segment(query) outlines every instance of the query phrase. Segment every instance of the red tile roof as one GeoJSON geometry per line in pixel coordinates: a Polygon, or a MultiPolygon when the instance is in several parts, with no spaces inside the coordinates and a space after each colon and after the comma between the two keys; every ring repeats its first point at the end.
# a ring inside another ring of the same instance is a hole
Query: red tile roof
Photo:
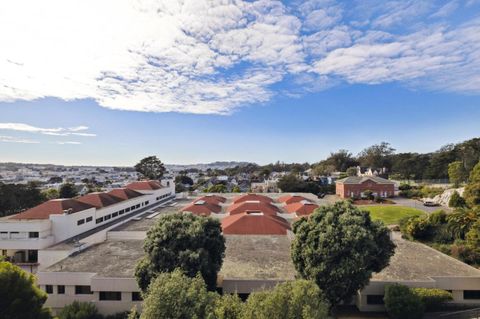
{"type": "Polygon", "coordinates": [[[230,205],[227,210],[230,214],[230,215],[239,214],[246,212],[262,212],[266,215],[276,215],[280,210],[279,208],[272,204],[264,202],[258,201],[245,201],[247,202],[242,202],[230,205]]]}
{"type": "Polygon", "coordinates": [[[286,235],[290,227],[286,220],[277,216],[248,214],[248,213],[239,214],[228,216],[222,219],[221,223],[224,234],[257,235],[286,235]]]}
{"type": "Polygon", "coordinates": [[[268,203],[272,203],[273,201],[273,199],[267,196],[256,194],[244,194],[246,195],[241,195],[234,198],[233,203],[235,204],[247,201],[259,201],[268,203]]]}
{"type": "Polygon", "coordinates": [[[302,201],[304,200],[308,200],[305,197],[296,195],[285,195],[287,196],[283,196],[279,198],[278,197],[278,202],[282,203],[289,204],[302,201]]]}
{"type": "Polygon", "coordinates": [[[141,196],[143,196],[143,194],[131,189],[125,188],[118,188],[114,189],[110,190],[112,191],[107,192],[107,194],[126,200],[134,198],[141,196]]]}
{"type": "Polygon", "coordinates": [[[87,203],[80,202],[75,199],[54,199],[43,203],[25,211],[15,215],[8,218],[13,219],[48,219],[50,215],[55,214],[63,214],[65,211],[70,210],[69,213],[75,213],[89,209],[95,207],[87,203]]]}
{"type": "Polygon", "coordinates": [[[320,207],[319,206],[310,202],[306,201],[301,201],[303,202],[297,202],[286,205],[285,208],[288,213],[295,213],[299,216],[304,216],[312,214],[316,208],[320,207]]]}
{"type": "Polygon", "coordinates": [[[221,206],[201,200],[196,200],[189,205],[182,209],[183,212],[189,212],[195,215],[202,216],[210,216],[212,212],[213,213],[220,213],[221,211],[221,206]]]}
{"type": "Polygon", "coordinates": [[[216,204],[224,203],[226,200],[226,198],[221,196],[215,195],[207,195],[199,198],[196,200],[203,200],[203,201],[211,203],[216,204]]]}
{"type": "Polygon", "coordinates": [[[107,193],[95,192],[97,193],[90,193],[80,197],[76,199],[78,201],[89,204],[98,208],[106,207],[123,201],[123,199],[109,194],[107,193]]]}
{"type": "Polygon", "coordinates": [[[157,190],[163,187],[162,186],[159,181],[148,180],[150,181],[141,181],[133,182],[125,186],[127,188],[135,190],[157,190]]]}

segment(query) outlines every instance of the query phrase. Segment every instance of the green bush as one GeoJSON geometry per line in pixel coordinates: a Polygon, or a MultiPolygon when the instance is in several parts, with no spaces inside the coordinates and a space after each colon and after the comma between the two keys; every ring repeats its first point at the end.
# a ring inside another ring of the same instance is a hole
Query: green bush
{"type": "Polygon", "coordinates": [[[412,186],[411,185],[406,183],[403,183],[399,185],[399,189],[400,191],[404,191],[412,189],[412,186]]]}
{"type": "Polygon", "coordinates": [[[374,198],[373,191],[369,190],[365,190],[363,193],[363,196],[367,199],[372,200],[374,198]]]}
{"type": "Polygon", "coordinates": [[[421,189],[422,198],[423,197],[428,198],[432,198],[443,193],[445,188],[428,186],[423,186],[421,189]]]}
{"type": "Polygon", "coordinates": [[[466,202],[464,198],[456,191],[451,195],[448,205],[449,205],[449,207],[455,208],[464,207],[466,206],[466,202]]]}
{"type": "Polygon", "coordinates": [[[427,217],[421,216],[416,216],[418,217],[411,218],[408,222],[406,229],[407,234],[413,238],[419,240],[428,240],[433,234],[433,227],[431,223],[427,217]]]}
{"type": "Polygon", "coordinates": [[[82,302],[74,301],[73,303],[66,306],[61,311],[58,316],[59,319],[101,319],[104,317],[98,313],[96,306],[92,303],[86,302],[82,302]]]}
{"type": "Polygon", "coordinates": [[[447,224],[442,224],[437,226],[436,226],[433,231],[433,235],[432,236],[431,241],[440,244],[451,244],[454,240],[455,239],[453,234],[449,228],[447,224]]]}
{"type": "Polygon", "coordinates": [[[385,286],[385,294],[384,298],[385,306],[390,318],[397,319],[422,319],[424,311],[424,306],[420,298],[415,294],[406,286],[398,284],[394,284],[385,286]]]}
{"type": "Polygon", "coordinates": [[[442,304],[453,299],[452,293],[445,290],[440,289],[418,288],[412,288],[412,292],[419,297],[424,306],[427,311],[437,310],[442,304]]]}
{"type": "Polygon", "coordinates": [[[434,225],[438,225],[445,224],[447,221],[447,215],[445,211],[441,210],[437,210],[429,215],[429,221],[434,225]]]}

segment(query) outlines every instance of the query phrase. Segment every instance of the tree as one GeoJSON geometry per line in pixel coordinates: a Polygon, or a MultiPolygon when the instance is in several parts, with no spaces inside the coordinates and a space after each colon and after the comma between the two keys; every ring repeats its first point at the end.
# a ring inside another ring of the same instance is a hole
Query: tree
{"type": "Polygon", "coordinates": [[[395,149],[391,147],[389,143],[383,142],[379,144],[373,145],[366,148],[358,154],[358,160],[362,166],[367,167],[375,168],[390,167],[389,156],[394,153],[395,149]]]}
{"type": "Polygon", "coordinates": [[[296,281],[287,282],[277,285],[273,290],[267,291],[254,292],[250,295],[246,303],[243,318],[251,318],[266,319],[270,318],[281,319],[288,319],[292,318],[301,319],[317,319],[328,318],[329,306],[324,297],[323,293],[315,283],[305,280],[298,280],[296,281]]]}
{"type": "Polygon", "coordinates": [[[468,174],[465,169],[463,163],[460,161],[456,161],[451,163],[448,165],[448,173],[450,182],[454,184],[454,187],[457,187],[462,183],[466,181],[468,174]]]}
{"type": "Polygon", "coordinates": [[[84,302],[74,301],[74,302],[64,307],[60,312],[58,316],[59,319],[103,319],[103,317],[98,311],[96,307],[93,303],[88,302],[84,302]]]}
{"type": "Polygon", "coordinates": [[[240,298],[236,295],[225,294],[221,297],[214,300],[213,311],[213,317],[216,319],[238,319],[242,318],[244,308],[244,304],[240,298]]]}
{"type": "Polygon", "coordinates": [[[166,170],[163,163],[155,156],[151,156],[144,158],[138,163],[134,166],[136,171],[146,178],[151,179],[158,180],[162,178],[166,170]]]}
{"type": "Polygon", "coordinates": [[[59,194],[60,194],[58,190],[54,188],[50,188],[42,192],[42,195],[48,200],[55,199],[59,198],[59,194]]]}
{"type": "Polygon", "coordinates": [[[305,189],[305,182],[300,178],[299,178],[297,174],[290,174],[283,176],[278,180],[277,185],[279,189],[283,192],[303,192],[305,189]]]}
{"type": "Polygon", "coordinates": [[[385,288],[385,293],[384,297],[385,307],[388,313],[390,318],[395,319],[402,319],[406,318],[413,319],[422,319],[424,311],[424,307],[422,303],[420,298],[415,294],[406,286],[398,284],[394,284],[392,285],[387,285],[385,288]]]}
{"type": "Polygon", "coordinates": [[[78,194],[78,193],[74,185],[70,183],[65,183],[60,187],[59,194],[59,198],[72,198],[77,196],[78,194]]]}
{"type": "Polygon", "coordinates": [[[8,262],[0,262],[0,318],[5,319],[15,319],[19,318],[26,319],[51,319],[50,309],[42,308],[47,298],[47,294],[37,287],[34,275],[26,272],[20,268],[8,262]]]}
{"type": "Polygon", "coordinates": [[[240,187],[237,185],[235,185],[232,189],[232,191],[230,192],[235,193],[240,193],[241,191],[240,187]]]}
{"type": "Polygon", "coordinates": [[[390,239],[388,229],[380,222],[373,222],[368,212],[360,210],[348,202],[344,201],[327,206],[322,206],[318,209],[307,219],[302,219],[293,224],[293,230],[296,236],[292,244],[292,257],[296,270],[302,278],[312,280],[323,290],[331,305],[335,306],[342,301],[346,301],[369,282],[372,272],[378,272],[388,265],[390,257],[394,254],[394,244],[390,239]]]}
{"type": "Polygon", "coordinates": [[[205,189],[204,192],[209,193],[226,193],[227,191],[227,189],[225,185],[223,184],[215,184],[217,185],[213,185],[210,187],[205,189]]]}
{"type": "Polygon", "coordinates": [[[346,174],[349,176],[356,176],[357,174],[357,168],[355,167],[350,167],[346,170],[346,174]]]}
{"type": "Polygon", "coordinates": [[[442,289],[430,288],[411,288],[410,290],[417,296],[419,297],[422,304],[427,311],[438,311],[440,306],[444,303],[453,299],[452,293],[442,289]]]}
{"type": "Polygon", "coordinates": [[[451,196],[448,203],[449,207],[456,208],[464,207],[466,206],[466,202],[464,198],[456,191],[454,191],[451,196]]]}
{"type": "Polygon", "coordinates": [[[349,166],[350,167],[356,166],[359,164],[358,163],[349,151],[344,149],[340,149],[339,151],[332,153],[330,153],[330,156],[323,162],[328,165],[333,165],[336,171],[338,171],[345,172],[349,166]]]}
{"type": "Polygon", "coordinates": [[[177,268],[181,269],[187,276],[193,277],[200,273],[205,281],[209,290],[215,290],[217,274],[221,267],[225,250],[225,242],[219,220],[211,218],[201,217],[190,214],[174,214],[164,216],[148,231],[144,246],[146,256],[138,263],[136,271],[136,277],[140,288],[145,292],[152,279],[162,272],[170,272],[177,268]]]}
{"type": "Polygon", "coordinates": [[[5,184],[0,181],[0,217],[9,215],[17,213],[21,211],[35,206],[39,204],[45,200],[45,198],[39,189],[37,183],[31,182],[25,185],[23,184],[5,184]]]}
{"type": "Polygon", "coordinates": [[[448,230],[458,239],[465,239],[465,236],[472,226],[478,219],[478,212],[472,209],[460,208],[453,213],[449,214],[447,218],[448,224],[448,230]]]}
{"type": "Polygon", "coordinates": [[[313,174],[316,176],[329,176],[336,170],[335,165],[329,164],[325,161],[322,161],[314,166],[313,169],[313,174]]]}
{"type": "Polygon", "coordinates": [[[463,195],[468,205],[471,207],[475,206],[480,205],[480,162],[478,162],[474,167],[470,173],[469,181],[470,182],[466,185],[465,190],[463,195]]]}
{"type": "Polygon", "coordinates": [[[209,313],[213,312],[213,305],[214,299],[219,297],[216,293],[208,292],[204,282],[200,276],[190,278],[184,275],[181,270],[178,269],[170,273],[161,273],[152,283],[145,298],[143,306],[143,310],[140,318],[145,319],[156,318],[161,319],[206,318],[209,313]]]}

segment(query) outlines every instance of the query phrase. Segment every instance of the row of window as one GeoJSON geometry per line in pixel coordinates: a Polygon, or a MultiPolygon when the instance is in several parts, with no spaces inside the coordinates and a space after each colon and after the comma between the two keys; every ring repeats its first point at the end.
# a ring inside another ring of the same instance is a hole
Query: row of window
{"type": "Polygon", "coordinates": [[[85,219],[81,219],[77,221],[77,226],[79,226],[92,221],[94,219],[92,218],[94,217],[90,216],[85,219]]]}
{"type": "MultiPolygon", "coordinates": [[[[117,291],[99,291],[99,301],[122,301],[122,293],[117,291]]],[[[88,294],[94,294],[91,290],[90,286],[81,285],[77,285],[75,288],[75,295],[88,294]]],[[[142,301],[142,297],[140,292],[131,292],[131,301],[142,301]]],[[[46,285],[45,290],[47,294],[54,294],[54,285],[46,285]]],[[[57,294],[65,294],[65,285],[57,285],[57,294]]]]}
{"type": "Polygon", "coordinates": [[[157,201],[171,196],[171,195],[172,194],[168,193],[157,197],[156,198],[157,201]]]}
{"type": "MultiPolygon", "coordinates": [[[[480,290],[464,290],[463,293],[463,299],[466,300],[480,300],[480,290]]],[[[367,304],[372,305],[383,305],[384,303],[384,296],[382,295],[367,295],[367,304]]]]}
{"type": "MultiPolygon", "coordinates": [[[[39,238],[39,232],[28,232],[28,238],[39,238]]],[[[0,238],[8,238],[9,236],[8,237],[9,232],[5,231],[1,231],[3,232],[0,232],[0,238]]],[[[12,235],[17,235],[20,233],[16,231],[14,231],[9,233],[12,235]]]]}
{"type": "Polygon", "coordinates": [[[144,205],[148,205],[149,202],[147,201],[145,202],[141,204],[143,205],[139,204],[135,205],[110,214],[104,216],[96,219],[96,224],[98,224],[111,219],[129,212],[139,208],[144,205]]]}

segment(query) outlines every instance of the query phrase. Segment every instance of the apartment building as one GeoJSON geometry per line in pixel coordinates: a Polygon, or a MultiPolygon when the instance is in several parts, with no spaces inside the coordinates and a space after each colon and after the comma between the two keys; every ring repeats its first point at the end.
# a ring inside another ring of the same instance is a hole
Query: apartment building
{"type": "Polygon", "coordinates": [[[51,247],[101,230],[107,226],[155,206],[175,196],[174,183],[168,179],[161,182],[155,181],[143,181],[130,183],[123,188],[115,189],[105,193],[92,193],[73,199],[58,199],[50,200],[23,212],[10,216],[0,218],[0,253],[14,263],[31,272],[35,272],[39,269],[46,267],[59,259],[47,249],[51,247]]]}

